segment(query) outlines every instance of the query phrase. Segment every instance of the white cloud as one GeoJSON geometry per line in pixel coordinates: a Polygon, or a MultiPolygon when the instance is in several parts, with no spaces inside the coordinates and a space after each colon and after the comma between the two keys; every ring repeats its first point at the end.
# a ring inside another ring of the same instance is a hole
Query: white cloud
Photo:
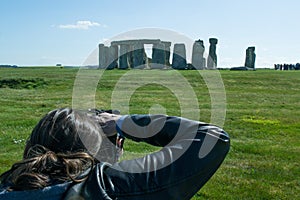
{"type": "Polygon", "coordinates": [[[57,26],[62,29],[74,29],[87,30],[92,27],[101,27],[105,28],[108,26],[106,25],[102,25],[96,22],[88,21],[89,20],[86,20],[82,21],[77,21],[76,24],[71,24],[61,25],[57,26]]]}

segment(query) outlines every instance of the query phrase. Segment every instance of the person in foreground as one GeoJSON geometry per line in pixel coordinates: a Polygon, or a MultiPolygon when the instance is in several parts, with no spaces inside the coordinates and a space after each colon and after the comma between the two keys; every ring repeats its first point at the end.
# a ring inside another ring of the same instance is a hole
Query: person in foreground
{"type": "Polygon", "coordinates": [[[0,188],[0,199],[119,199],[153,199],[157,200],[164,199],[191,199],[203,185],[207,182],[220,166],[229,150],[230,142],[228,134],[222,129],[212,125],[179,117],[162,115],[122,115],[105,112],[84,111],[67,108],[53,110],[45,115],[34,128],[27,142],[23,156],[23,160],[14,164],[11,169],[0,176],[1,183],[0,188]],[[123,143],[125,138],[140,142],[145,142],[151,145],[161,147],[161,150],[136,159],[117,161],[122,151],[123,143]]]}

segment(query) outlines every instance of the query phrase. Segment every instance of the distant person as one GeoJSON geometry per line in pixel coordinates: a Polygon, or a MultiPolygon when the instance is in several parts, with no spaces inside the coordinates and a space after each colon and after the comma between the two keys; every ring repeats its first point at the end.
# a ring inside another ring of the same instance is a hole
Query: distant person
{"type": "Polygon", "coordinates": [[[140,200],[149,199],[155,200],[190,199],[206,183],[219,167],[229,150],[230,142],[227,133],[215,126],[183,118],[160,115],[118,115],[105,112],[94,113],[66,108],[51,111],[40,120],[33,130],[27,142],[23,156],[23,160],[14,164],[10,170],[1,175],[0,199],[52,199],[119,199],[136,199],[140,200]],[[117,162],[125,138],[131,139],[138,142],[143,142],[162,147],[160,151],[152,153],[140,158],[117,162]]]}

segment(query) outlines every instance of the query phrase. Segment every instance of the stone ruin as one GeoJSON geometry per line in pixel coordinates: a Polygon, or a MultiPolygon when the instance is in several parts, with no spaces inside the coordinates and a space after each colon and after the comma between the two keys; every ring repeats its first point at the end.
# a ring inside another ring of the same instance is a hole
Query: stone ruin
{"type": "Polygon", "coordinates": [[[203,40],[196,40],[193,45],[192,60],[192,66],[197,69],[205,69],[206,67],[206,59],[203,57],[205,49],[204,45],[203,40]]]}
{"type": "Polygon", "coordinates": [[[170,68],[183,70],[184,69],[216,69],[217,65],[216,45],[218,40],[215,38],[210,38],[210,44],[208,60],[206,66],[206,59],[203,57],[205,50],[204,44],[202,40],[196,40],[193,45],[192,58],[192,63],[190,64],[187,63],[186,54],[186,49],[185,44],[181,43],[174,44],[174,48],[173,52],[172,63],[170,63],[170,54],[171,42],[166,41],[162,41],[158,39],[142,39],[132,40],[112,41],[109,47],[103,44],[99,44],[99,69],[116,69],[114,68],[123,69],[142,69],[146,68],[155,69],[161,69],[170,68]],[[152,59],[148,59],[144,46],[146,44],[152,44],[152,59]]]}
{"type": "Polygon", "coordinates": [[[218,42],[219,41],[215,38],[210,38],[209,41],[210,43],[209,54],[207,62],[207,68],[210,69],[215,69],[217,66],[217,59],[216,50],[216,46],[218,42]]]}
{"type": "Polygon", "coordinates": [[[246,50],[246,54],[245,67],[252,69],[255,69],[255,59],[256,61],[255,47],[251,46],[253,47],[248,47],[246,50]]]}
{"type": "Polygon", "coordinates": [[[231,69],[229,70],[236,71],[245,71],[250,70],[255,71],[255,59],[256,61],[255,47],[253,46],[246,48],[246,57],[244,66],[236,67],[229,68],[231,69]]]}
{"type": "Polygon", "coordinates": [[[174,44],[174,49],[173,53],[172,66],[173,69],[186,69],[187,65],[186,56],[186,51],[185,44],[181,43],[179,44],[174,44]]]}

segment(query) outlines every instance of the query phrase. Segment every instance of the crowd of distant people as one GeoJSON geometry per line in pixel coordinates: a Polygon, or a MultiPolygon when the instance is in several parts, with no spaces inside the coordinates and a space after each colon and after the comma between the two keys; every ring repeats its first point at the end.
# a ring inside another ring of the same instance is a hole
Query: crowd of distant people
{"type": "Polygon", "coordinates": [[[276,70],[300,70],[300,63],[295,63],[297,64],[274,64],[275,71],[276,70]]]}

